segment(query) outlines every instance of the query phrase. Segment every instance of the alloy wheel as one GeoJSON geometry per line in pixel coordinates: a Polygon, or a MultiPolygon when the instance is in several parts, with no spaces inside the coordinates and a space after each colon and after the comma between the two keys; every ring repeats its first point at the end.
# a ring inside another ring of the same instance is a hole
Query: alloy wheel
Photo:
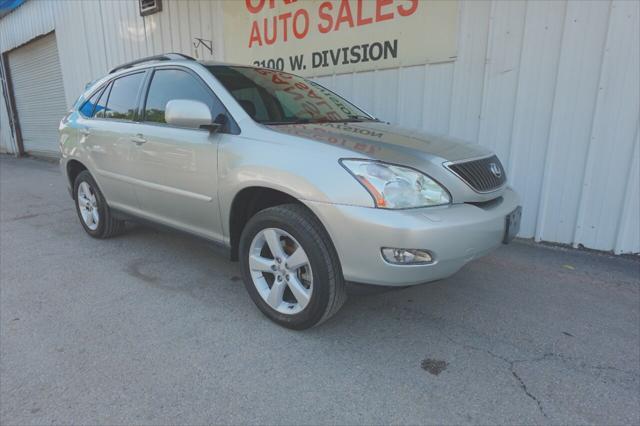
{"type": "Polygon", "coordinates": [[[308,257],[302,246],[292,235],[281,229],[275,228],[266,228],[257,233],[252,241],[249,252],[249,267],[253,283],[263,300],[273,309],[282,314],[296,314],[305,309],[311,299],[313,291],[313,275],[308,257]]]}
{"type": "Polygon", "coordinates": [[[78,185],[77,201],[83,222],[91,231],[95,231],[98,228],[100,219],[98,208],[96,195],[92,187],[88,183],[83,181],[78,185]]]}

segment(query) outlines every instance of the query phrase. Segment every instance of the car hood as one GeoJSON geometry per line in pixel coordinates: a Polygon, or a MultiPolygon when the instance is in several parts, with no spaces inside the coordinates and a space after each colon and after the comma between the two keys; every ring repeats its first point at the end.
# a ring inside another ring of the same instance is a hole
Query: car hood
{"type": "Polygon", "coordinates": [[[491,151],[479,145],[466,142],[446,136],[431,134],[419,131],[406,129],[381,122],[350,122],[346,123],[324,123],[281,125],[269,125],[268,128],[276,132],[292,135],[319,142],[334,145],[353,152],[355,158],[364,156],[383,161],[399,163],[414,163],[417,157],[430,160],[456,161],[490,155],[491,151]]]}

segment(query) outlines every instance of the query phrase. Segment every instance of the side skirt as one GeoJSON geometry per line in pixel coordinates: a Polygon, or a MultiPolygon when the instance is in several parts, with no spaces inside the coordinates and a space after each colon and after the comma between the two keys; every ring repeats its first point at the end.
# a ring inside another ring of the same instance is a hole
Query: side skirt
{"type": "Polygon", "coordinates": [[[205,242],[219,255],[231,260],[231,248],[224,243],[214,240],[186,231],[162,224],[143,218],[131,214],[111,207],[110,208],[113,214],[118,219],[133,222],[156,229],[162,232],[167,232],[171,233],[191,236],[205,242]]]}

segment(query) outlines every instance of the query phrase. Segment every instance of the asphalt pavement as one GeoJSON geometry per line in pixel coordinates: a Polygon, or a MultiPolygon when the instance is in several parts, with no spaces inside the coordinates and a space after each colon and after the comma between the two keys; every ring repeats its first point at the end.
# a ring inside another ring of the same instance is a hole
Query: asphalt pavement
{"type": "Polygon", "coordinates": [[[280,328],[266,319],[252,303],[241,282],[238,265],[220,257],[200,240],[133,224],[125,235],[109,240],[94,240],[83,232],[57,166],[48,162],[0,157],[0,424],[475,424],[640,424],[640,262],[635,259],[518,241],[472,263],[449,279],[421,286],[374,294],[352,295],[337,316],[317,328],[301,332],[280,328]]]}

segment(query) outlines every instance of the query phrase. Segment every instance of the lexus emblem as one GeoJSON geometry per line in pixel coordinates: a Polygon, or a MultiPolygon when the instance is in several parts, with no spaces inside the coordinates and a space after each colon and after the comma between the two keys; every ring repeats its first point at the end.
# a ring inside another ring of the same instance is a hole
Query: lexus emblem
{"type": "Polygon", "coordinates": [[[500,167],[495,163],[490,163],[489,165],[489,169],[493,175],[497,178],[500,178],[502,175],[502,171],[500,167]]]}

